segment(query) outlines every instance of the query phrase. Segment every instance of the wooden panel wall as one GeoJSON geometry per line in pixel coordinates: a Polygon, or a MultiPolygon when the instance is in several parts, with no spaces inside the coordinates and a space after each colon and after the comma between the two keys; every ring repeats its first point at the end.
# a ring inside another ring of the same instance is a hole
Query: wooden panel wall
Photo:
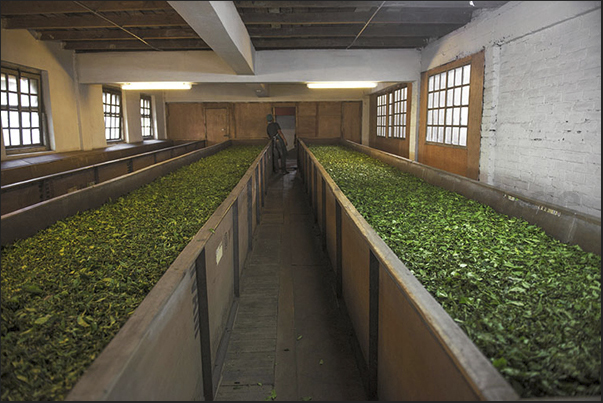
{"type": "Polygon", "coordinates": [[[342,138],[358,143],[361,143],[361,136],[362,106],[362,102],[343,102],[342,107],[342,138]]]}
{"type": "Polygon", "coordinates": [[[324,138],[341,137],[342,115],[342,102],[318,102],[318,123],[317,137],[324,138]]]}
{"type": "Polygon", "coordinates": [[[302,102],[297,105],[297,114],[296,119],[297,133],[296,133],[298,137],[317,137],[318,109],[318,103],[314,102],[302,102]]]}
{"type": "Polygon", "coordinates": [[[227,115],[227,132],[230,139],[267,139],[266,128],[266,115],[274,112],[274,108],[285,108],[294,110],[296,119],[296,136],[304,138],[337,138],[341,137],[361,143],[362,101],[350,101],[344,102],[335,101],[331,102],[312,102],[280,103],[258,102],[224,103],[167,103],[168,115],[167,119],[168,133],[168,140],[207,140],[207,111],[211,109],[222,109],[227,115]]]}
{"type": "Polygon", "coordinates": [[[234,110],[235,130],[234,137],[238,139],[248,139],[267,138],[266,128],[267,124],[266,115],[272,113],[272,107],[270,103],[259,103],[238,103],[234,104],[234,110]]]}
{"type": "Polygon", "coordinates": [[[205,105],[198,103],[169,103],[167,106],[167,125],[168,139],[173,140],[206,140],[205,115],[205,105]]]}

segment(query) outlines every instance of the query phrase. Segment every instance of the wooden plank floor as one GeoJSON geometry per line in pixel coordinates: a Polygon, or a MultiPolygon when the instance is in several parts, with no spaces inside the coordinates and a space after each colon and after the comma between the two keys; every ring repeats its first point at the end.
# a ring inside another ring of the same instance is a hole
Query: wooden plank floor
{"type": "Polygon", "coordinates": [[[225,401],[307,400],[318,401],[367,400],[361,376],[355,360],[349,320],[340,311],[334,289],[334,275],[328,259],[323,251],[319,235],[303,183],[296,173],[294,160],[289,160],[288,165],[292,170],[290,174],[278,176],[269,186],[259,226],[254,234],[253,247],[241,276],[241,288],[238,309],[230,338],[220,382],[216,394],[216,400],[225,401]]]}

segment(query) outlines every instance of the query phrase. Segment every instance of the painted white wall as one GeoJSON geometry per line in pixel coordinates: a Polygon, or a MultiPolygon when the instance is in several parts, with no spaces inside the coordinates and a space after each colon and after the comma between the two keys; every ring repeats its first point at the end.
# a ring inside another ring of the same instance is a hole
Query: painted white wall
{"type": "Polygon", "coordinates": [[[79,89],[78,96],[78,112],[80,121],[81,141],[81,150],[89,150],[106,147],[107,145],[105,134],[105,130],[103,113],[102,90],[102,85],[78,85],[79,89]]]}
{"type": "MultiPolygon", "coordinates": [[[[48,118],[51,152],[64,152],[80,150],[89,150],[106,147],[107,143],[105,138],[102,97],[102,83],[89,83],[79,84],[79,60],[74,52],[63,50],[58,43],[37,40],[26,30],[1,30],[2,61],[41,70],[44,94],[44,103],[48,118]]],[[[124,90],[124,111],[126,115],[126,142],[141,142],[139,93],[127,95],[124,90]]],[[[147,93],[153,96],[156,127],[155,131],[157,139],[166,139],[165,105],[163,92],[153,91],[147,93]]],[[[2,160],[12,157],[7,155],[2,143],[2,160]]]]}
{"type": "MultiPolygon", "coordinates": [[[[47,106],[52,112],[52,125],[49,129],[53,138],[51,142],[55,151],[68,151],[80,149],[80,132],[78,123],[76,86],[73,79],[74,75],[73,52],[62,50],[57,43],[36,41],[27,30],[9,30],[1,29],[1,58],[3,62],[8,62],[44,71],[48,78],[46,84],[49,91],[46,97],[51,102],[47,106]]],[[[3,146],[3,156],[5,155],[3,146]]]]}
{"type": "Polygon", "coordinates": [[[424,71],[485,49],[484,102],[480,163],[480,181],[529,197],[569,208],[601,218],[601,3],[588,1],[566,1],[548,2],[526,1],[522,2],[510,2],[496,10],[483,10],[466,26],[427,46],[422,53],[421,68],[424,71]]]}

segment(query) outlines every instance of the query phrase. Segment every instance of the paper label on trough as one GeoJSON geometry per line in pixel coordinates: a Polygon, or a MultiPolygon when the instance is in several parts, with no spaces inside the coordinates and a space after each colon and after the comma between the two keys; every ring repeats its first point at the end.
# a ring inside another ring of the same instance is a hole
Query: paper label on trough
{"type": "Polygon", "coordinates": [[[216,250],[216,264],[220,264],[219,263],[223,255],[223,248],[222,243],[220,243],[216,250]]]}

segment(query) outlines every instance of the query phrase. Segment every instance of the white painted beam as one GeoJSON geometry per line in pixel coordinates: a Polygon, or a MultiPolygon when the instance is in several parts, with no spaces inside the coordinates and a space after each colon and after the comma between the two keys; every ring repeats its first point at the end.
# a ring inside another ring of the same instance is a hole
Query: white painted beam
{"type": "Polygon", "coordinates": [[[242,84],[301,83],[312,81],[367,81],[390,82],[415,81],[420,73],[420,51],[412,49],[363,49],[359,50],[294,50],[256,51],[255,75],[237,75],[214,51],[177,51],[169,52],[169,57],[159,56],[158,52],[105,52],[76,54],[79,78],[81,83],[90,84],[99,84],[142,81],[188,81],[198,83],[238,83],[242,84]]]}
{"type": "Polygon", "coordinates": [[[253,75],[255,71],[254,65],[255,51],[249,35],[232,1],[167,1],[182,17],[201,38],[205,42],[211,47],[213,51],[225,61],[237,75],[253,75]]]}

